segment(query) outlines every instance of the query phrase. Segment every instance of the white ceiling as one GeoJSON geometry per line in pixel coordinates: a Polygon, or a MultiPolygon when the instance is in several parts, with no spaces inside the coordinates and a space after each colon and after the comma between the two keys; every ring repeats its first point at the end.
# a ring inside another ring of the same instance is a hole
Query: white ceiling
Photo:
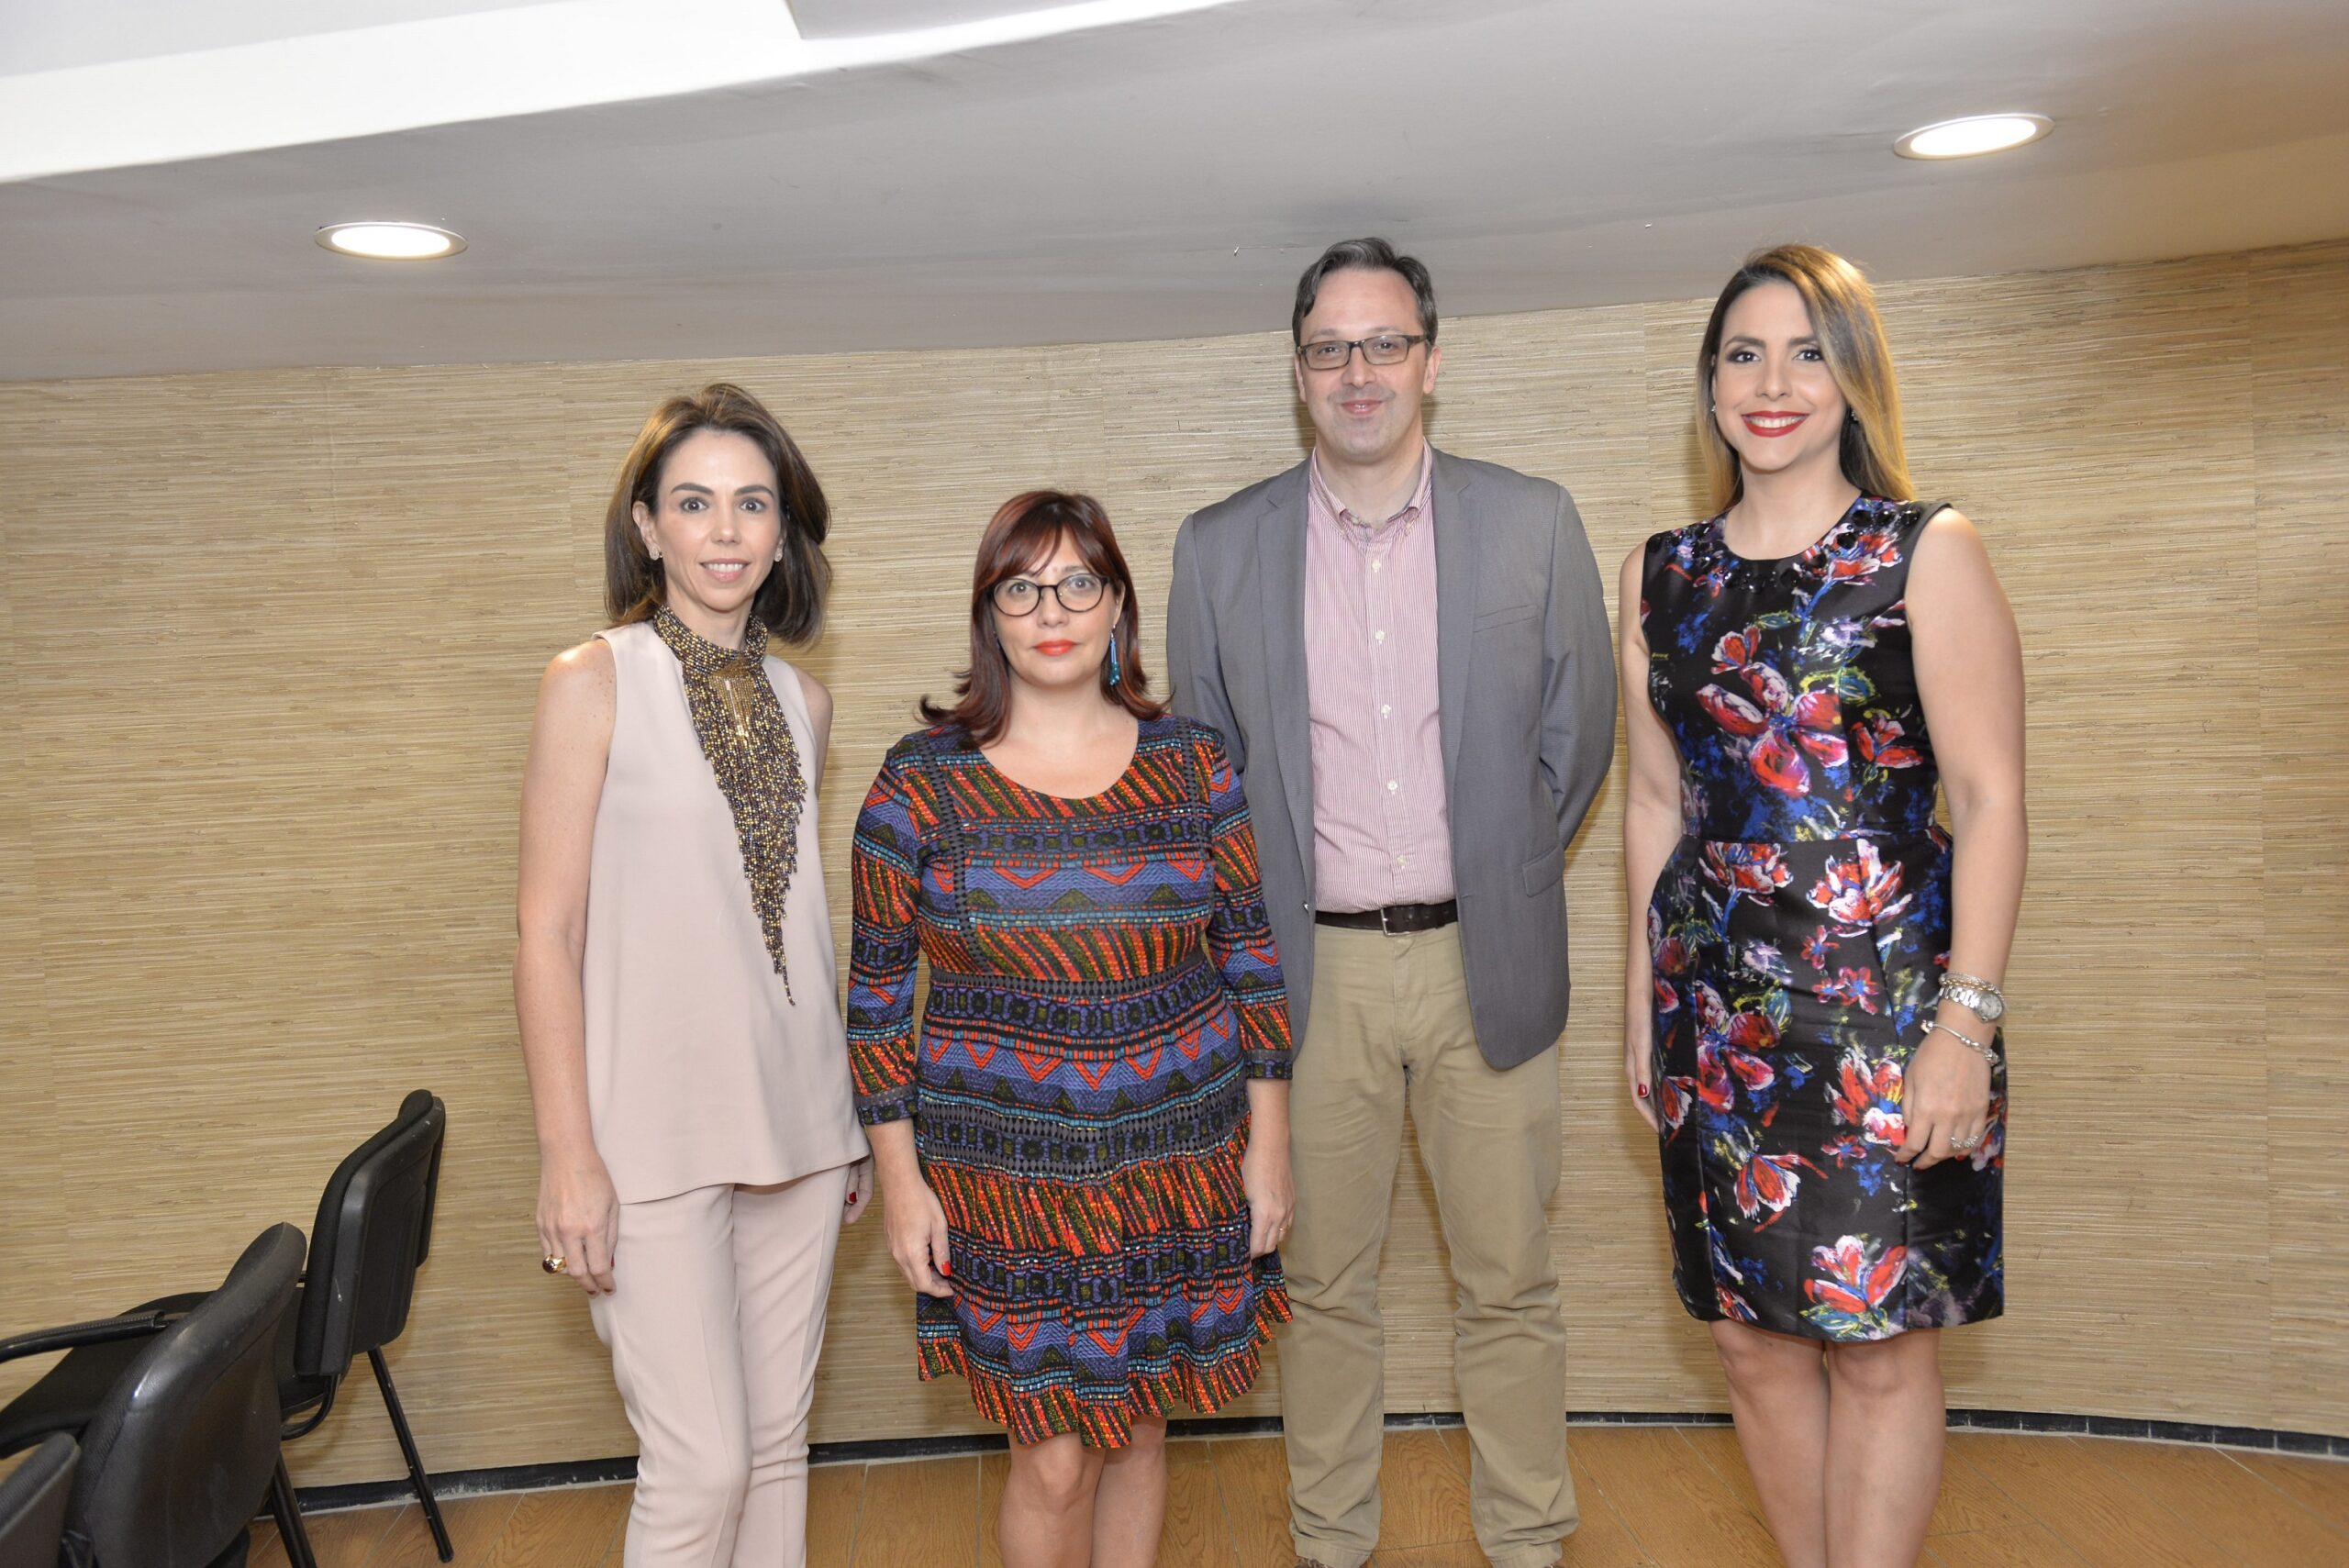
{"type": "Polygon", "coordinates": [[[1036,8],[1034,0],[787,0],[801,35],[810,39],[858,37],[996,17],[1036,8]]]}
{"type": "MultiPolygon", "coordinates": [[[[72,9],[88,25],[22,57],[83,63],[0,76],[0,380],[273,365],[684,357],[1174,337],[1282,327],[1297,271],[1330,239],[1384,231],[1430,261],[1449,315],[1706,295],[1753,245],[1801,236],[1846,250],[1885,278],[1978,273],[2180,254],[2349,236],[2349,6],[2336,0],[1782,0],[1767,8],[1680,0],[1105,0],[1022,12],[952,0],[874,0],[874,13],[957,12],[947,26],[871,37],[804,39],[780,0],[581,0],[524,7],[451,0],[344,0],[337,15],[381,14],[368,28],[282,37],[291,0],[205,6],[241,25],[179,53],[92,60],[98,13],[128,22],[172,9],[157,0],[7,0],[0,71],[18,56],[20,7],[72,9]],[[1899,132],[1954,114],[2011,108],[2054,116],[2054,136],[2009,156],[1933,166],[1890,155],[1899,132]],[[318,224],[362,217],[425,219],[462,231],[472,249],[445,263],[363,263],[313,246],[318,224]]],[[[799,0],[837,22],[848,0],[799,0]]]]}
{"type": "Polygon", "coordinates": [[[532,6],[540,0],[8,0],[0,8],[0,74],[12,75],[280,41],[312,35],[532,6]]]}

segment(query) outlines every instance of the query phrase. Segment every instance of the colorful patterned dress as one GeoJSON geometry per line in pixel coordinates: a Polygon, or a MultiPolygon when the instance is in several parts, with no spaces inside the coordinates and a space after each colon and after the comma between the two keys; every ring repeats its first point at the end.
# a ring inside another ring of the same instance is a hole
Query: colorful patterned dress
{"type": "Polygon", "coordinates": [[[1682,765],[1684,836],[1663,871],[1648,911],[1663,1183],[1679,1296],[1691,1315],[1829,1340],[1860,1340],[1996,1317],[2002,1308],[2000,1203],[2006,1105],[2002,1041],[1988,1130],[1979,1149],[1919,1173],[1898,1163],[1904,1070],[1932,1011],[1950,937],[1950,841],[1934,819],[1937,773],[1918,694],[1904,594],[1912,550],[1934,507],[1862,497],[1818,544],[1782,561],[1746,561],[1729,550],[1720,518],[1654,536],[1645,550],[1640,617],[1650,655],[1650,700],[1675,739],[1682,765]]]}
{"type": "Polygon", "coordinates": [[[953,1298],[915,1297],[921,1375],[963,1374],[979,1410],[1024,1443],[1074,1431],[1094,1447],[1122,1447],[1135,1418],[1168,1415],[1176,1400],[1207,1413],[1247,1390],[1257,1376],[1263,1342],[1290,1311],[1276,1254],[1252,1261],[1241,1165],[1249,1133],[1247,1080],[1289,1075],[1289,1024],[1243,795],[1213,730],[1174,717],[1141,723],[1134,761],[1107,793],[1076,800],[1029,790],[996,769],[956,727],[908,735],[891,750],[858,821],[852,855],[854,915],[847,1027],[860,1118],[868,1124],[912,1116],[923,1170],[949,1225],[953,1298]],[[917,954],[930,962],[930,989],[917,1040],[913,1003],[917,954]]]}

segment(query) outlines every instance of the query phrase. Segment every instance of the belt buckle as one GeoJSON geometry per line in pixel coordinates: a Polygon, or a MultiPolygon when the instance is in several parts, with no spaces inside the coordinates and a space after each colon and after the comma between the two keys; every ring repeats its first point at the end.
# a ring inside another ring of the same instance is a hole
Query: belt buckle
{"type": "Polygon", "coordinates": [[[1391,937],[1394,933],[1388,927],[1388,913],[1390,906],[1381,906],[1378,910],[1379,928],[1383,935],[1391,937]]]}

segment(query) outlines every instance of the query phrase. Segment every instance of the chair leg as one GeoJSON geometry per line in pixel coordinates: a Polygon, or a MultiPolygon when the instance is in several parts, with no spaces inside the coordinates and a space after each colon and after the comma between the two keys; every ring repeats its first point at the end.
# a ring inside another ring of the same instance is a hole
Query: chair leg
{"type": "Polygon", "coordinates": [[[408,1469],[411,1483],[432,1534],[440,1561],[446,1562],[453,1561],[453,1548],[381,1349],[371,1349],[367,1353],[408,1469]]]}
{"type": "Polygon", "coordinates": [[[291,1568],[316,1568],[316,1561],[288,1473],[281,1454],[273,1472],[271,1489],[272,1511],[291,1568]]]}

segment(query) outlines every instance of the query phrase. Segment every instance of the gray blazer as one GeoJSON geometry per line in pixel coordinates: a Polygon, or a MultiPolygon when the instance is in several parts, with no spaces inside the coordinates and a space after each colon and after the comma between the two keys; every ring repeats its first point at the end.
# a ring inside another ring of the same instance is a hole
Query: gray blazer
{"type": "MultiPolygon", "coordinates": [[[[1610,763],[1615,731],[1614,663],[1598,571],[1573,502],[1561,486],[1498,466],[1435,453],[1433,504],[1437,567],[1440,728],[1465,973],[1478,1048],[1494,1068],[1509,1068],[1546,1050],[1564,1030],[1570,995],[1563,858],[1610,763]]],[[[1302,1046],[1312,989],[1314,869],[1313,795],[1303,617],[1308,471],[1304,463],[1187,517],[1177,534],[1166,631],[1174,707],[1220,730],[1247,796],[1297,1042],[1302,1046]]]]}

